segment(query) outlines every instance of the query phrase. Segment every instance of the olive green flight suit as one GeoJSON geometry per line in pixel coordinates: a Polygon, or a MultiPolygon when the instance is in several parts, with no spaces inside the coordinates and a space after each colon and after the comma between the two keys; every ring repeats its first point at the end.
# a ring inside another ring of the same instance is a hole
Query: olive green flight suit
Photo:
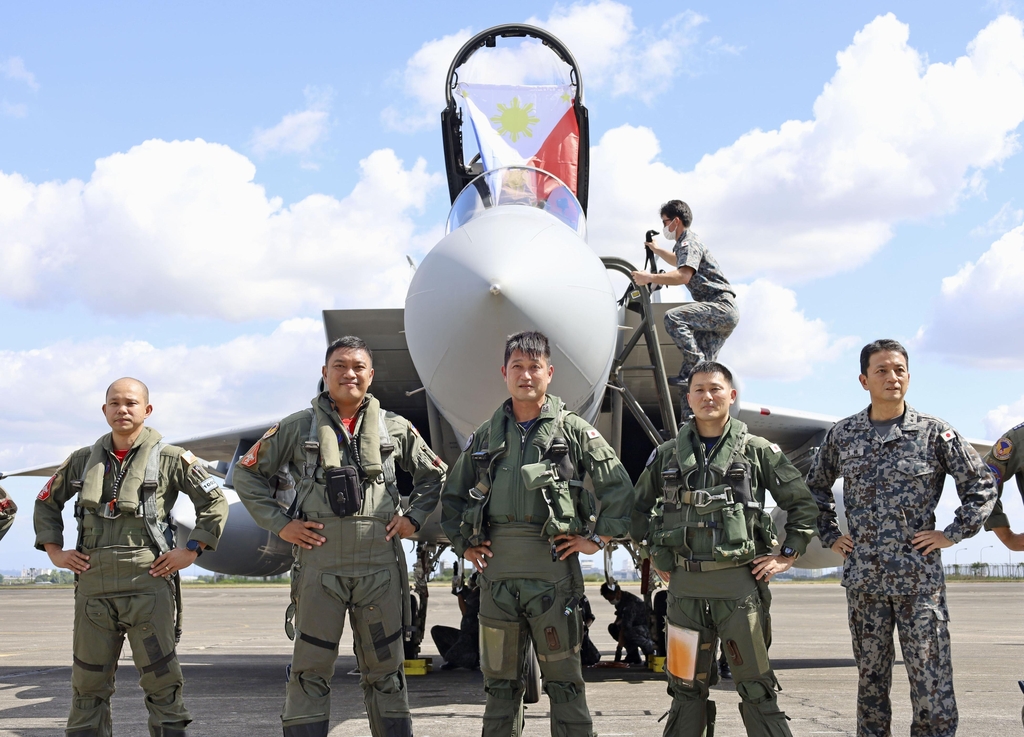
{"type": "Polygon", "coordinates": [[[17,510],[17,506],[4,489],[0,486],[0,540],[2,540],[13,524],[17,510]]]}
{"type": "Polygon", "coordinates": [[[634,490],[626,472],[610,446],[586,421],[571,412],[564,413],[561,400],[549,394],[535,423],[524,431],[513,418],[510,399],[476,432],[450,474],[442,494],[442,526],[458,555],[479,542],[473,539],[475,515],[483,514],[482,537],[490,540],[493,557],[486,558],[487,566],[481,573],[480,638],[481,666],[485,679],[484,737],[499,737],[522,734],[524,684],[523,673],[529,641],[533,640],[550,705],[550,732],[557,737],[590,737],[593,733],[580,662],[583,627],[580,601],[585,591],[577,554],[562,561],[552,561],[551,543],[545,530],[553,514],[540,489],[528,489],[520,468],[542,461],[562,416],[562,431],[574,473],[576,511],[586,508],[585,490],[578,481],[589,473],[602,508],[599,518],[571,520],[575,530],[594,521],[594,533],[620,538],[627,534],[634,490]],[[487,449],[490,455],[484,481],[473,454],[487,449]],[[489,484],[485,505],[480,509],[480,483],[489,484]]]}
{"type": "MultiPolygon", "coordinates": [[[[150,575],[150,566],[160,554],[161,545],[154,541],[141,503],[137,514],[118,508],[118,502],[132,497],[144,502],[142,486],[152,450],[161,441],[160,433],[145,427],[122,464],[114,457],[110,433],[93,445],[74,452],[60,467],[37,496],[34,513],[37,549],[43,550],[47,542],[64,546],[61,510],[72,497],[79,496],[76,511],[80,524],[78,549],[89,556],[89,569],[78,577],[75,592],[72,683],[73,697],[67,728],[68,737],[109,737],[112,732],[110,704],[118,658],[127,635],[146,698],[151,736],[159,737],[183,736],[191,718],[183,703],[182,690],[184,681],[175,652],[176,607],[173,581],[150,575]],[[82,507],[82,481],[90,467],[95,469],[98,506],[82,507]]],[[[217,484],[192,454],[174,446],[163,445],[158,452],[158,481],[152,496],[159,533],[168,536],[168,515],[180,492],[187,494],[196,506],[196,526],[189,537],[215,550],[228,514],[228,504],[217,484]]]]}
{"type": "Polygon", "coordinates": [[[699,646],[695,680],[689,683],[668,672],[668,693],[674,698],[664,733],[666,737],[712,737],[716,712],[708,690],[717,680],[714,658],[716,640],[720,638],[742,701],[739,708],[749,737],[791,737],[787,719],[778,706],[775,691],[777,683],[767,655],[771,640],[770,597],[767,582],[757,583],[748,564],[756,557],[772,553],[776,535],[770,516],[763,511],[766,489],[787,514],[785,543],[802,555],[815,532],[817,508],[799,473],[777,446],[749,433],[743,423],[731,418],[709,456],[692,420],[683,427],[678,438],[658,447],[637,483],[631,535],[646,550],[656,568],[671,573],[667,616],[670,624],[699,632],[699,646]],[[746,502],[734,490],[749,483],[750,499],[746,502]]]}
{"type": "Polygon", "coordinates": [[[319,521],[325,528],[315,531],[327,540],[310,551],[295,545],[296,559],[292,569],[292,596],[295,607],[295,643],[282,720],[285,737],[325,737],[329,729],[331,684],[346,612],[350,620],[366,708],[373,737],[409,737],[412,733],[404,670],[403,613],[408,609],[407,570],[399,536],[385,542],[386,526],[399,510],[398,490],[379,466],[368,471],[366,438],[380,435],[376,413],[383,414],[387,437],[379,436],[382,465],[396,463],[413,476],[413,489],[404,512],[419,528],[436,506],[446,468],[407,419],[383,410],[371,395],[367,395],[357,419],[354,437],[347,432],[326,391],[313,400],[313,409],[294,413],[269,430],[235,467],[234,487],[257,524],[277,534],[291,521],[286,508],[275,499],[270,480],[287,465],[297,480],[310,463],[307,495],[299,481],[294,514],[301,519],[319,521]],[[358,514],[338,518],[326,499],[326,466],[358,466],[363,498],[358,514]],[[313,436],[320,444],[310,458],[305,447],[313,436]],[[317,421],[310,436],[313,415],[317,421]]]}

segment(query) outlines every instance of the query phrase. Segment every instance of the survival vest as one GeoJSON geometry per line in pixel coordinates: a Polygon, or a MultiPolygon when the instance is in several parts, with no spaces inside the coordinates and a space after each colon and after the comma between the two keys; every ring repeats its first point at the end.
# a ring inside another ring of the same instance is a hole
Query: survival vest
{"type": "MultiPolygon", "coordinates": [[[[353,445],[353,453],[362,476],[361,483],[375,483],[382,475],[385,488],[394,501],[396,511],[400,508],[401,499],[397,483],[394,458],[395,447],[386,424],[386,413],[372,397],[364,409],[362,423],[353,445]]],[[[340,450],[336,432],[332,426],[329,432],[321,433],[316,411],[314,407],[309,409],[310,423],[307,439],[303,444],[305,456],[301,478],[297,487],[295,499],[289,511],[290,517],[299,518],[302,514],[302,506],[314,488],[316,468],[320,465],[327,467],[340,464],[340,450]]]]}
{"type": "Polygon", "coordinates": [[[770,549],[778,544],[773,523],[751,489],[752,465],[745,455],[749,439],[748,433],[744,429],[736,438],[724,474],[705,461],[706,487],[694,489],[692,480],[698,471],[696,452],[689,433],[680,433],[676,440],[675,454],[662,471],[663,494],[653,519],[649,542],[655,567],[668,571],[678,566],[688,571],[710,571],[746,565],[759,554],[757,541],[770,549]],[[694,552],[692,545],[695,534],[705,534],[704,529],[711,532],[712,550],[694,552]]]}
{"type": "MultiPolygon", "coordinates": [[[[588,534],[590,524],[596,521],[596,503],[592,494],[579,479],[566,436],[564,421],[569,412],[561,403],[554,419],[551,437],[542,449],[541,462],[523,465],[520,470],[525,488],[540,493],[548,510],[548,518],[544,520],[541,535],[549,538],[565,534],[588,534]]],[[[462,517],[461,533],[473,547],[479,545],[488,538],[486,509],[489,503],[496,463],[507,453],[505,434],[508,419],[502,406],[493,414],[483,446],[471,455],[477,474],[477,483],[469,492],[470,501],[462,517]],[[502,438],[498,447],[490,447],[494,438],[502,438]]],[[[509,519],[501,522],[516,521],[509,519]]],[[[528,522],[535,520],[518,520],[528,522]]]]}

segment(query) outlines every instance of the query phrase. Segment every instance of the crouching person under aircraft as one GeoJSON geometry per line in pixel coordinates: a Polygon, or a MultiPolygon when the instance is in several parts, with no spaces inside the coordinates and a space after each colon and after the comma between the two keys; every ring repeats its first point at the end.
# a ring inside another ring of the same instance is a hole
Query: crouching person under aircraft
{"type": "Polygon", "coordinates": [[[67,737],[109,737],[112,733],[110,699],[114,691],[114,676],[124,639],[128,638],[149,713],[149,733],[154,737],[184,737],[191,718],[182,701],[183,676],[174,650],[180,631],[176,629],[176,599],[180,615],[180,593],[176,572],[193,564],[204,549],[214,549],[221,536],[229,507],[217,483],[192,453],[162,442],[160,433],[143,425],[152,412],[147,386],[127,377],[109,385],[102,411],[111,430],[93,445],[76,451],[61,465],[36,498],[34,514],[36,547],[46,552],[55,566],[76,572],[71,711],[67,724],[67,737]],[[196,524],[184,548],[176,548],[168,517],[180,491],[187,494],[196,507],[196,524]],[[75,513],[79,527],[76,547],[64,549],[62,510],[66,502],[76,495],[75,513]]]}
{"type": "Polygon", "coordinates": [[[730,417],[729,410],[736,398],[731,371],[717,362],[699,363],[690,375],[687,398],[695,418],[682,427],[677,438],[658,446],[637,483],[631,535],[646,550],[660,575],[669,582],[667,605],[667,676],[673,701],[664,732],[665,737],[700,737],[713,735],[716,712],[714,702],[708,700],[710,686],[716,682],[715,645],[720,637],[741,700],[740,711],[748,737],[791,737],[786,716],[778,706],[775,690],[778,684],[767,655],[771,643],[769,578],[789,569],[814,535],[817,506],[800,474],[776,445],[749,433],[745,424],[730,417]],[[777,541],[773,523],[764,509],[767,490],[787,514],[785,542],[778,555],[770,554],[777,541]]]}
{"type": "Polygon", "coordinates": [[[546,391],[554,373],[548,339],[539,332],[522,332],[507,338],[502,373],[511,396],[471,437],[450,476],[442,494],[442,526],[457,554],[466,558],[480,573],[480,613],[481,667],[485,681],[484,737],[519,736],[523,727],[524,670],[529,642],[533,641],[550,704],[550,730],[556,737],[591,737],[593,732],[581,667],[583,578],[578,553],[595,554],[612,538],[627,534],[634,489],[624,468],[600,433],[546,391]],[[601,505],[600,515],[581,478],[589,473],[601,505]]]}
{"type": "Polygon", "coordinates": [[[234,478],[236,491],[257,523],[295,546],[296,560],[292,570],[295,642],[282,719],[284,737],[326,737],[329,728],[331,683],[346,613],[350,616],[365,705],[373,737],[412,737],[404,668],[404,631],[411,623],[407,569],[401,540],[416,532],[436,506],[446,469],[408,420],[384,410],[368,390],[373,379],[372,354],[363,339],[348,335],[329,344],[322,370],[325,390],[312,400],[312,407],[295,413],[275,425],[237,462],[234,478]],[[283,510],[272,494],[271,479],[288,463],[299,482],[291,510],[283,510]],[[396,463],[412,475],[414,484],[407,509],[402,510],[395,474],[396,463]]]}

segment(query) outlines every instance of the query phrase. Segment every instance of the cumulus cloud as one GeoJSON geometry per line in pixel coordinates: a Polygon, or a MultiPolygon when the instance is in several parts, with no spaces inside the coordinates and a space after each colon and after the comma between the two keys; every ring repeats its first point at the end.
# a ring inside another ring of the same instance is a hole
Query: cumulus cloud
{"type": "Polygon", "coordinates": [[[252,137],[251,144],[253,151],[260,156],[275,152],[288,153],[309,154],[316,144],[325,139],[328,133],[329,113],[330,104],[333,93],[330,88],[322,89],[308,86],[304,92],[307,103],[306,109],[285,115],[278,124],[268,129],[257,129],[252,137]]]}
{"type": "MultiPolygon", "coordinates": [[[[708,19],[691,11],[679,13],[657,26],[637,28],[631,7],[612,0],[599,0],[595,2],[555,6],[547,18],[531,17],[524,22],[548,30],[565,43],[575,57],[582,71],[585,90],[606,91],[613,96],[630,95],[649,103],[672,85],[674,78],[684,71],[696,73],[694,50],[699,47],[709,54],[737,53],[738,49],[716,37],[701,43],[698,29],[708,19]]],[[[473,33],[472,28],[464,28],[453,34],[426,42],[411,56],[395,79],[410,104],[391,105],[382,112],[383,121],[392,129],[408,132],[434,127],[445,104],[444,82],[451,60],[473,33]]],[[[541,83],[556,80],[568,81],[568,68],[543,44],[529,39],[519,43],[507,40],[496,48],[479,50],[460,70],[460,80],[505,84],[541,83]]]]}
{"type": "Polygon", "coordinates": [[[931,320],[919,333],[918,339],[923,348],[971,364],[991,368],[1011,369],[1024,367],[1024,334],[1019,327],[1024,323],[1024,224],[1004,234],[975,262],[967,263],[954,275],[943,279],[939,298],[931,320]]]}
{"type": "Polygon", "coordinates": [[[270,334],[243,335],[218,345],[156,347],[143,340],[120,342],[105,338],[77,341],[61,341],[36,350],[0,351],[0,469],[7,470],[52,462],[108,431],[100,411],[106,388],[112,380],[125,375],[135,376],[148,384],[154,409],[151,424],[170,440],[284,415],[303,407],[315,392],[324,343],[323,325],[319,320],[299,318],[283,322],[270,334]]]}
{"type": "Polygon", "coordinates": [[[601,253],[634,256],[640,233],[657,223],[657,204],[678,196],[688,201],[694,212],[694,229],[704,236],[732,278],[768,276],[788,283],[843,271],[864,263],[890,239],[897,222],[938,216],[954,209],[960,199],[984,188],[983,171],[1002,162],[1019,149],[1017,129],[1024,117],[1024,25],[1016,18],[1002,15],[977,34],[963,55],[950,63],[932,63],[908,44],[909,28],[889,13],[868,23],[837,56],[838,69],[815,101],[812,120],[792,120],[771,131],[752,130],[730,145],[703,157],[691,171],[680,171],[659,160],[660,144],[648,128],[625,126],[607,132],[593,150],[591,164],[591,241],[601,253]]]}
{"type": "Polygon", "coordinates": [[[26,68],[23,59],[17,56],[13,56],[4,61],[0,61],[0,72],[8,79],[26,84],[31,90],[39,90],[39,85],[34,74],[26,68]]]}
{"type": "Polygon", "coordinates": [[[798,306],[796,293],[764,279],[758,279],[748,285],[739,284],[735,286],[741,319],[735,331],[722,349],[721,360],[734,368],[745,378],[796,380],[809,376],[818,364],[831,362],[859,344],[856,336],[832,336],[825,322],[819,319],[809,319],[798,306]]]}
{"type": "Polygon", "coordinates": [[[393,306],[401,303],[410,278],[405,254],[417,255],[424,247],[410,214],[422,210],[429,194],[442,183],[439,175],[428,173],[422,158],[407,169],[390,149],[376,150],[360,162],[360,180],[343,200],[317,193],[287,207],[254,182],[255,167],[246,157],[225,146],[200,141],[148,141],[127,151],[98,160],[90,181],[32,183],[17,174],[0,174],[0,293],[16,304],[46,307],[78,301],[101,313],[116,314],[130,304],[133,311],[211,316],[235,320],[263,317],[283,318],[340,306],[393,306]]]}
{"type": "Polygon", "coordinates": [[[996,439],[1008,430],[1024,422],[1024,395],[1016,401],[1009,404],[1000,405],[986,414],[984,421],[986,432],[986,437],[990,439],[996,439]]]}

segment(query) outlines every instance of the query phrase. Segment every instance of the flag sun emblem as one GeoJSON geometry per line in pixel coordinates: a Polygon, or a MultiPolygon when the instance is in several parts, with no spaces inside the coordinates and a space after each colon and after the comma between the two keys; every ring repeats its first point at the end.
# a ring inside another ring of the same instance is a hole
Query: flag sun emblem
{"type": "Polygon", "coordinates": [[[525,107],[520,107],[519,97],[513,97],[509,106],[497,102],[498,114],[491,117],[491,122],[498,125],[497,133],[503,136],[507,134],[513,143],[517,142],[520,136],[533,137],[530,126],[539,123],[539,119],[533,114],[534,104],[529,102],[525,107]]]}

